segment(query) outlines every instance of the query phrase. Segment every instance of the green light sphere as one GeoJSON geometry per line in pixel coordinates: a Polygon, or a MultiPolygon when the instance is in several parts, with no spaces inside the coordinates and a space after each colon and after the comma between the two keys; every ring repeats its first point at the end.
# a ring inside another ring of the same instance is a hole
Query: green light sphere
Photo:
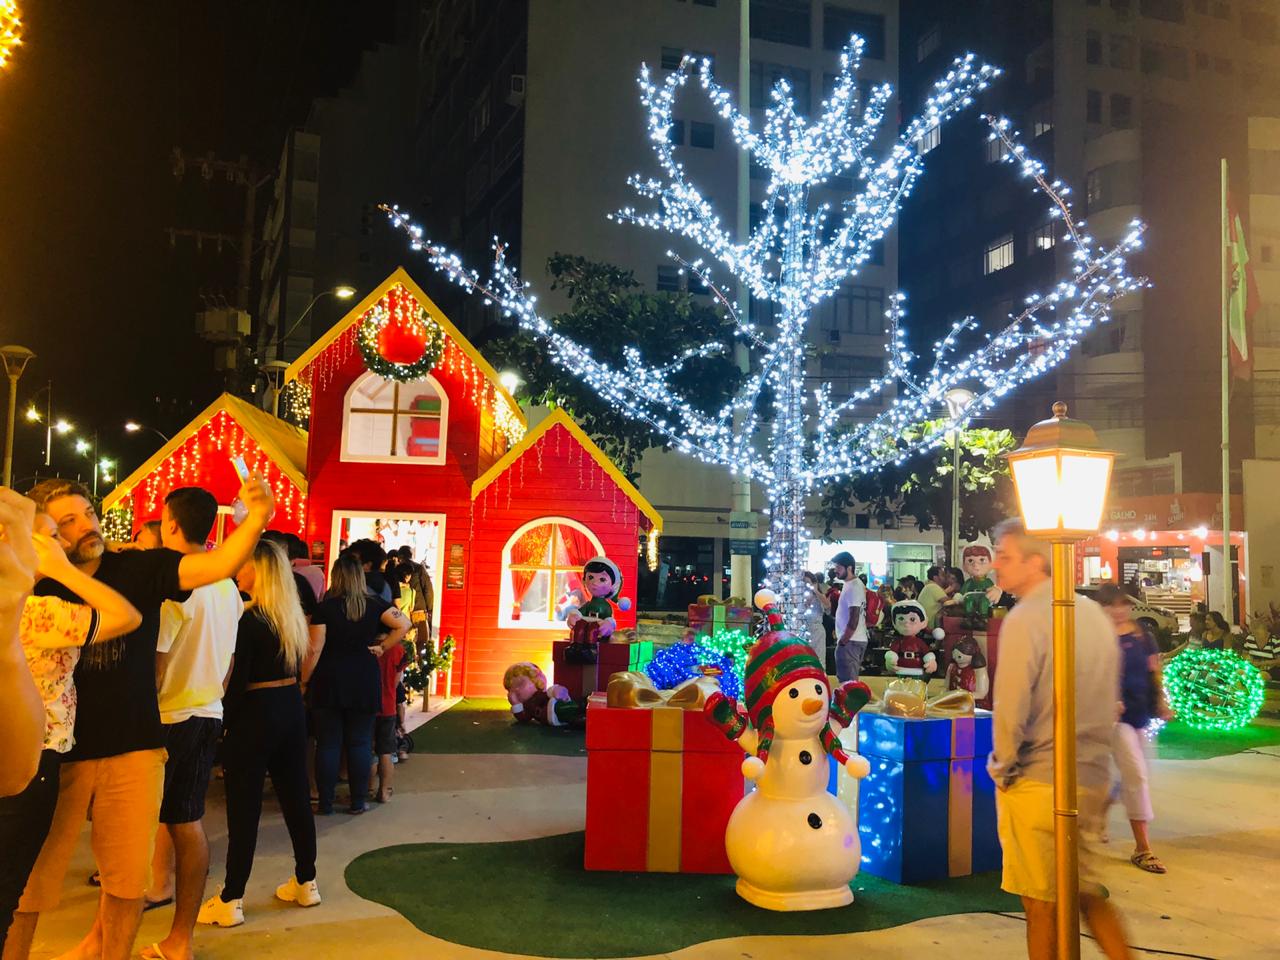
{"type": "Polygon", "coordinates": [[[1247,725],[1259,714],[1265,694],[1265,682],[1259,670],[1237,654],[1227,651],[1201,648],[1184,650],[1166,666],[1163,674],[1166,693],[1170,704],[1180,720],[1198,730],[1235,730],[1247,725]]]}

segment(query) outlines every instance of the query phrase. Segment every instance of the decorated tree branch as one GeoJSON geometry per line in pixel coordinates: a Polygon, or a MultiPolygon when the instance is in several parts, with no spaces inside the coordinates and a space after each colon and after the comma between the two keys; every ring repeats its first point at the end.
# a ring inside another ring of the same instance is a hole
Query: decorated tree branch
{"type": "Polygon", "coordinates": [[[816,308],[854,275],[896,220],[901,203],[924,170],[923,138],[967,109],[1000,71],[969,56],[958,59],[885,153],[874,150],[892,90],[886,83],[875,86],[860,104],[856,76],[864,42],[855,35],[844,50],[832,92],[812,122],[798,113],[786,80],[777,82],[760,128],[735,108],[733,95],[712,78],[710,62],[688,59],[658,83],[643,66],[638,83],[661,176],[631,178],[633,188],[654,206],[646,211],[625,207],[614,219],[686,237],[759,300],[776,304],[776,323],[758,325],[717,284],[704,260],[676,259],[707,283],[729,316],[731,335],[657,358],[625,346],[617,360],[604,360],[544,317],[535,296],[506,260],[504,246],[496,241],[492,276],[486,280],[394,207],[388,214],[439,271],[500,309],[541,342],[551,358],[620,410],[669,438],[673,448],[748,477],[765,487],[770,518],[766,567],[783,609],[789,613],[800,599],[806,500],[819,484],[874,470],[941,443],[949,431],[988,410],[1020,383],[1054,368],[1095,324],[1108,319],[1112,302],[1144,284],[1127,273],[1127,258],[1140,244],[1142,227],[1135,222],[1115,246],[1103,249],[1073,221],[1065,185],[1048,180],[1044,166],[1018,142],[1007,120],[987,117],[991,137],[1004,141],[1007,157],[1048,199],[1074,249],[1073,270],[1052,289],[1036,295],[1001,329],[980,336],[972,319],[953,324],[926,367],[905,346],[905,297],[898,293],[890,306],[886,373],[844,399],[827,384],[805,390],[807,328],[816,308]],[[736,140],[768,174],[762,219],[746,238],[734,238],[705,196],[688,179],[671,138],[674,103],[696,69],[699,82],[736,140]],[[727,403],[712,412],[690,401],[677,382],[694,360],[732,355],[735,340],[747,345],[751,368],[727,403]],[[960,420],[936,419],[947,390],[963,384],[977,395],[960,420]],[[813,188],[852,176],[858,189],[838,204],[816,198],[813,188]]]}

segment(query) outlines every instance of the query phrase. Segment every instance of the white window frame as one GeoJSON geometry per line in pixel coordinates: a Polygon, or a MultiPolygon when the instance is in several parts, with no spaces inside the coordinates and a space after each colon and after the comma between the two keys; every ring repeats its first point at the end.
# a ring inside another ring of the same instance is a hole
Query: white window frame
{"type": "MultiPolygon", "coordinates": [[[[367,371],[351,383],[344,397],[340,453],[340,462],[371,463],[388,463],[409,466],[437,466],[446,464],[450,400],[447,393],[437,379],[429,374],[421,378],[435,389],[441,401],[439,450],[435,457],[411,457],[407,455],[360,455],[350,453],[348,449],[349,435],[349,424],[352,400],[358,386],[369,378],[379,376],[371,371],[367,371]]],[[[388,413],[394,419],[398,412],[394,414],[388,413]]],[[[408,385],[400,384],[402,388],[408,385]]],[[[393,422],[393,437],[395,426],[393,422]]]]}
{"type": "Polygon", "coordinates": [[[984,274],[989,275],[1011,267],[1015,261],[1014,242],[1012,234],[1005,234],[988,244],[984,256],[984,274]]]}
{"type": "MultiPolygon", "coordinates": [[[[548,620],[517,620],[512,617],[511,612],[514,602],[514,595],[510,577],[511,551],[514,544],[528,531],[539,526],[550,524],[569,526],[587,537],[591,543],[597,556],[604,555],[605,551],[597,535],[582,523],[563,516],[543,516],[530,521],[519,527],[504,544],[501,563],[498,626],[503,629],[554,631],[567,634],[566,624],[555,617],[554,602],[548,620]]],[[[550,579],[550,589],[554,590],[555,582],[553,574],[550,579]]]]}
{"type": "Polygon", "coordinates": [[[918,155],[922,155],[926,154],[939,146],[941,141],[941,129],[940,124],[936,124],[922,134],[916,142],[916,146],[918,155]]]}
{"type": "Polygon", "coordinates": [[[1003,161],[1009,154],[1009,150],[1007,145],[1003,139],[999,137],[991,137],[986,140],[985,155],[986,162],[991,163],[997,163],[1003,161]]]}
{"type": "Polygon", "coordinates": [[[1053,249],[1056,245],[1056,236],[1055,221],[1049,220],[1038,225],[1031,231],[1029,249],[1032,254],[1053,249]]]}

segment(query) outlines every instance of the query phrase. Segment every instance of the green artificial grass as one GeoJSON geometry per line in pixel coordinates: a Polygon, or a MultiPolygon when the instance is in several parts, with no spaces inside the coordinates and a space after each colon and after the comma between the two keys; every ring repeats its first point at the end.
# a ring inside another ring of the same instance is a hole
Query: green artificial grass
{"type": "Polygon", "coordinates": [[[1280,725],[1255,722],[1243,728],[1227,731],[1198,730],[1174,719],[1159,734],[1157,740],[1158,758],[1163,759],[1188,760],[1205,759],[1234,754],[1261,747],[1280,745],[1280,725]]]}
{"type": "Polygon", "coordinates": [[[736,895],[732,876],[680,874],[589,872],[583,869],[584,833],[575,833],[513,842],[416,844],[388,847],[361,855],[346,868],[346,882],[358,895],[395,909],[426,934],[478,949],[569,958],[619,957],[668,953],[705,941],[744,936],[837,934],[882,929],[929,917],[962,913],[1021,910],[1018,899],[999,890],[999,875],[991,873],[919,886],[899,886],[862,873],[853,880],[855,903],[845,908],[780,914],[751,906],[736,895]]]}
{"type": "Polygon", "coordinates": [[[412,732],[415,753],[456,754],[511,754],[585,756],[585,733],[581,730],[548,727],[537,724],[517,724],[513,719],[508,701],[497,698],[479,698],[464,700],[412,732]]]}

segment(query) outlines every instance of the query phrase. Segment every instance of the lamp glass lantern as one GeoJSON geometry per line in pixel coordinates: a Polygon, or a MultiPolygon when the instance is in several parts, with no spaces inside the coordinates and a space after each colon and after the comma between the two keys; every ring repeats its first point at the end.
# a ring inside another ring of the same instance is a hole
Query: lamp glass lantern
{"type": "Polygon", "coordinates": [[[1036,424],[1029,430],[1022,446],[1007,455],[1025,527],[1029,534],[1047,539],[1068,541],[1086,538],[1098,533],[1106,500],[1115,453],[1102,448],[1093,429],[1083,422],[1068,417],[1066,404],[1059,401],[1053,405],[1054,417],[1036,424]]]}

